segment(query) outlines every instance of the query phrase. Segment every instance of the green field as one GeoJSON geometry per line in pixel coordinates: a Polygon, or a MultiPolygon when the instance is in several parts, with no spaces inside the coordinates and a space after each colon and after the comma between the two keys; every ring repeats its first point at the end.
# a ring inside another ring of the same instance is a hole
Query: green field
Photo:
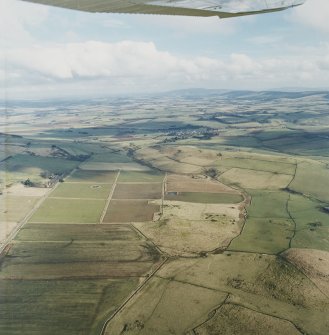
{"type": "Polygon", "coordinates": [[[74,183],[61,183],[50,195],[51,198],[57,197],[62,198],[77,198],[106,199],[111,191],[112,185],[110,184],[100,184],[94,183],[96,184],[74,183]]]}
{"type": "Polygon", "coordinates": [[[234,239],[230,245],[229,250],[235,250],[274,254],[281,252],[289,247],[289,242],[293,235],[294,226],[287,210],[287,206],[289,198],[289,194],[286,192],[268,191],[252,191],[248,190],[248,193],[252,196],[251,204],[247,209],[247,217],[244,228],[241,233],[241,235],[234,239]]]}
{"type": "Polygon", "coordinates": [[[171,192],[165,195],[165,199],[168,200],[188,202],[203,203],[237,203],[242,202],[243,198],[240,194],[222,193],[213,193],[191,192],[181,192],[177,193],[175,192],[171,192]]]}
{"type": "Polygon", "coordinates": [[[0,169],[6,172],[7,183],[21,181],[29,178],[33,181],[39,182],[45,180],[39,176],[43,172],[47,172],[56,174],[60,175],[63,174],[67,174],[76,167],[80,162],[72,160],[68,160],[59,158],[47,157],[35,156],[24,154],[19,154],[14,156],[0,165],[0,169]]]}
{"type": "Polygon", "coordinates": [[[253,218],[277,218],[290,219],[289,215],[286,210],[286,205],[290,195],[286,192],[280,191],[254,191],[248,190],[248,192],[252,197],[252,202],[249,208],[247,209],[248,213],[248,217],[253,218]]]}
{"type": "Polygon", "coordinates": [[[260,171],[264,171],[281,174],[288,174],[293,175],[295,170],[295,165],[290,163],[270,160],[265,158],[262,159],[257,157],[249,157],[251,158],[243,157],[225,158],[217,161],[218,168],[225,167],[225,168],[230,167],[252,170],[260,171]]]}
{"type": "Polygon", "coordinates": [[[287,219],[255,218],[248,218],[245,224],[245,227],[241,235],[232,241],[228,250],[245,251],[274,254],[275,254],[285,250],[289,247],[289,241],[293,234],[293,222],[287,219]]]}
{"type": "Polygon", "coordinates": [[[310,200],[302,196],[293,194],[290,199],[288,208],[296,223],[296,234],[292,242],[292,247],[297,248],[306,248],[324,250],[329,251],[329,240],[328,236],[329,228],[329,213],[324,211],[323,212],[323,207],[328,205],[314,200],[310,200]]]}
{"type": "Polygon", "coordinates": [[[42,204],[39,208],[34,214],[29,221],[36,223],[98,223],[105,205],[105,200],[95,200],[69,199],[71,200],[63,199],[55,199],[47,198],[42,204]]]}
{"type": "Polygon", "coordinates": [[[220,175],[219,180],[225,184],[230,185],[235,185],[241,188],[248,189],[263,189],[276,190],[287,187],[287,185],[292,181],[292,175],[286,174],[279,174],[271,172],[263,171],[252,170],[237,168],[231,168],[220,175]]]}
{"type": "Polygon", "coordinates": [[[109,152],[105,153],[92,155],[92,156],[89,160],[88,158],[88,162],[98,162],[117,163],[127,163],[132,162],[131,158],[130,158],[124,154],[116,153],[112,152],[109,152]]]}
{"type": "Polygon", "coordinates": [[[316,198],[320,200],[329,202],[329,169],[327,165],[316,162],[300,162],[298,166],[295,178],[289,187],[293,190],[310,196],[316,198]]]}
{"type": "Polygon", "coordinates": [[[104,171],[96,171],[80,170],[76,170],[73,174],[68,177],[67,180],[69,182],[76,182],[97,183],[113,183],[116,177],[117,173],[118,172],[104,171]]]}

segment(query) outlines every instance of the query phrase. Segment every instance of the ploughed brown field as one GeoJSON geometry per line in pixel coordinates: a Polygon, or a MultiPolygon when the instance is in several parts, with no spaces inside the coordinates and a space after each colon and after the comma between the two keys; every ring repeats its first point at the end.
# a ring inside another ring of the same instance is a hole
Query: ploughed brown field
{"type": "Polygon", "coordinates": [[[116,187],[113,195],[113,199],[160,199],[162,195],[162,183],[128,184],[124,184],[118,183],[116,187]]]}
{"type": "Polygon", "coordinates": [[[118,223],[125,222],[135,222],[152,221],[155,213],[160,211],[160,206],[155,204],[149,204],[147,200],[112,200],[103,219],[103,223],[107,223],[118,222],[118,223]]]}

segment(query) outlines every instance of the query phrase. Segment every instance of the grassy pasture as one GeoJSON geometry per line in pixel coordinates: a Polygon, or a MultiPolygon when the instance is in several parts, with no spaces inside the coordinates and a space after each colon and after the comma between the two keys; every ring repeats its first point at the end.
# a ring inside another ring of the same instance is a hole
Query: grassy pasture
{"type": "Polygon", "coordinates": [[[284,162],[267,160],[258,158],[257,157],[253,158],[241,157],[234,157],[230,158],[225,158],[217,161],[218,168],[225,167],[238,168],[242,169],[262,171],[274,173],[279,174],[286,174],[293,175],[295,170],[295,165],[290,163],[284,162]]]}
{"type": "Polygon", "coordinates": [[[290,335],[299,335],[301,334],[293,324],[288,321],[282,320],[278,318],[260,313],[238,305],[228,303],[216,310],[215,316],[199,327],[194,330],[194,334],[201,335],[258,335],[264,334],[273,335],[281,334],[290,335]]]}
{"type": "Polygon", "coordinates": [[[88,159],[88,162],[96,162],[115,163],[128,163],[132,162],[132,159],[125,155],[126,154],[111,152],[103,152],[105,153],[92,155],[90,159],[88,159]]]}
{"type": "Polygon", "coordinates": [[[277,153],[270,152],[266,150],[259,151],[249,148],[249,150],[244,150],[234,151],[228,150],[228,151],[223,148],[221,151],[222,156],[220,160],[232,159],[235,161],[240,162],[245,160],[252,161],[250,164],[261,164],[261,162],[264,162],[265,168],[268,167],[272,170],[273,166],[271,167],[267,164],[274,163],[278,163],[280,167],[282,162],[285,170],[286,165],[289,164],[295,165],[296,161],[294,157],[286,155],[282,155],[277,153]]]}
{"type": "Polygon", "coordinates": [[[294,226],[287,211],[287,206],[289,198],[289,193],[281,191],[252,191],[248,190],[248,192],[252,197],[251,205],[247,209],[247,219],[243,230],[240,236],[233,240],[229,248],[231,250],[244,251],[275,254],[289,247],[289,239],[292,238],[294,226]]]}
{"type": "Polygon", "coordinates": [[[96,184],[74,183],[62,183],[51,193],[49,197],[54,198],[52,197],[67,198],[79,198],[106,199],[111,191],[112,185],[110,184],[96,184]]]}
{"type": "Polygon", "coordinates": [[[308,199],[299,195],[291,195],[288,208],[296,223],[296,234],[292,242],[292,247],[297,248],[305,248],[325,250],[329,251],[329,213],[324,212],[322,208],[325,204],[317,201],[308,199]]]}
{"type": "Polygon", "coordinates": [[[324,293],[328,296],[329,294],[329,252],[321,250],[309,249],[291,248],[282,254],[283,257],[303,271],[317,286],[324,293]]]}
{"type": "Polygon", "coordinates": [[[180,192],[176,194],[168,193],[165,195],[165,199],[168,200],[188,202],[203,203],[237,203],[242,202],[243,198],[240,194],[236,193],[237,194],[231,193],[213,193],[193,192],[180,192]]]}
{"type": "Polygon", "coordinates": [[[261,142],[256,138],[252,136],[248,135],[250,136],[226,136],[220,141],[225,145],[237,147],[243,147],[260,148],[263,146],[261,142]]]}
{"type": "Polygon", "coordinates": [[[324,149],[324,153],[326,152],[328,155],[328,149],[327,147],[328,143],[328,139],[319,138],[317,139],[313,139],[310,141],[306,141],[302,143],[300,142],[293,143],[287,147],[290,154],[300,154],[307,155],[307,153],[312,153],[314,149],[315,153],[319,148],[324,149]]]}
{"type": "Polygon", "coordinates": [[[133,182],[162,182],[164,178],[164,174],[160,172],[153,170],[151,170],[146,172],[138,171],[121,171],[119,177],[118,182],[128,182],[126,183],[133,182]]]}
{"type": "Polygon", "coordinates": [[[237,168],[232,168],[221,174],[219,180],[225,184],[231,185],[235,185],[239,186],[243,188],[256,189],[277,189],[284,188],[288,185],[292,178],[292,176],[287,174],[280,174],[269,172],[263,171],[259,171],[237,168]]]}
{"type": "Polygon", "coordinates": [[[105,205],[105,200],[94,200],[70,199],[69,201],[66,199],[57,199],[47,198],[41,205],[28,222],[41,223],[98,223],[105,205]]]}
{"type": "Polygon", "coordinates": [[[298,163],[298,166],[295,178],[289,187],[294,190],[301,193],[309,195],[316,198],[320,200],[329,202],[329,167],[323,164],[316,162],[305,161],[305,162],[298,163]]]}
{"type": "Polygon", "coordinates": [[[60,143],[59,147],[64,150],[66,151],[73,156],[86,155],[88,155],[96,149],[96,146],[91,147],[87,145],[81,143],[77,143],[67,142],[69,143],[62,142],[64,143],[60,143]]]}
{"type": "Polygon", "coordinates": [[[0,169],[5,171],[7,176],[8,182],[19,181],[29,178],[36,181],[42,180],[43,179],[39,176],[41,172],[47,171],[51,173],[60,174],[67,174],[77,166],[80,162],[76,161],[50,157],[33,156],[25,154],[18,154],[0,164],[0,169]]]}
{"type": "Polygon", "coordinates": [[[160,212],[160,205],[150,204],[145,200],[111,200],[103,221],[103,223],[122,222],[135,222],[152,221],[155,212],[160,212]]]}
{"type": "Polygon", "coordinates": [[[195,324],[206,318],[208,313],[225,299],[225,293],[216,291],[199,286],[199,287],[156,277],[151,279],[140,293],[129,302],[122,312],[117,315],[108,325],[104,335],[120,334],[124,328],[128,329],[127,334],[134,334],[144,335],[155,334],[159,335],[174,334],[183,334],[195,324]]]}
{"type": "Polygon", "coordinates": [[[206,258],[192,259],[179,259],[171,261],[157,272],[156,278],[150,280],[140,293],[129,302],[124,308],[108,325],[106,335],[117,334],[123,329],[124,325],[130,326],[130,334],[169,334],[169,328],[172,334],[182,334],[196,327],[209,319],[209,313],[217,309],[229,292],[230,294],[228,301],[254,310],[293,322],[305,332],[320,335],[326,335],[328,328],[328,321],[326,315],[326,311],[329,306],[328,299],[315,287],[313,283],[293,266],[274,256],[226,252],[218,255],[210,255],[206,258]],[[134,327],[136,319],[142,328],[134,327]]]}
{"type": "Polygon", "coordinates": [[[286,192],[280,191],[252,191],[248,190],[248,192],[252,197],[252,202],[249,208],[247,209],[249,218],[278,218],[289,219],[289,216],[286,210],[286,205],[290,195],[286,192]]]}
{"type": "Polygon", "coordinates": [[[114,182],[117,174],[117,172],[107,171],[99,171],[95,170],[91,171],[85,170],[79,170],[81,169],[77,170],[70,176],[66,179],[69,182],[78,182],[95,183],[99,182],[100,183],[108,183],[110,184],[114,182]]]}
{"type": "Polygon", "coordinates": [[[113,195],[113,199],[157,199],[161,198],[162,194],[162,183],[152,183],[138,184],[118,183],[114,191],[113,195]]]}
{"type": "MultiPolygon", "coordinates": [[[[290,131],[282,134],[278,133],[275,137],[275,131],[272,138],[269,137],[261,142],[264,147],[273,149],[277,151],[284,152],[291,154],[302,154],[307,155],[311,151],[315,151],[319,148],[327,148],[328,140],[323,138],[323,134],[312,133],[308,132],[294,132],[290,131]]],[[[326,154],[328,154],[328,150],[325,150],[326,154]]],[[[259,134],[256,138],[260,139],[259,134]]]]}
{"type": "Polygon", "coordinates": [[[271,253],[275,254],[288,248],[289,246],[289,238],[291,238],[293,233],[293,224],[291,220],[285,219],[257,218],[251,218],[246,221],[244,230],[242,234],[234,240],[232,242],[228,250],[234,250],[255,252],[264,253],[271,253]]]}
{"type": "Polygon", "coordinates": [[[0,280],[0,302],[0,333],[4,334],[19,335],[23,334],[46,335],[91,335],[99,333],[106,318],[121,304],[124,299],[138,284],[138,278],[127,278],[123,279],[77,280],[0,280]]]}

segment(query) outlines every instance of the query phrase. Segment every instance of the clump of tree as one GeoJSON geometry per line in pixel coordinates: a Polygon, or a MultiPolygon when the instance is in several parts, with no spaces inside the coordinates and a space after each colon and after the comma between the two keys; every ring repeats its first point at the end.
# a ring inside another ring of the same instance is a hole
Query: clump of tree
{"type": "Polygon", "coordinates": [[[27,187],[34,187],[35,185],[29,178],[24,181],[22,181],[22,184],[27,187]]]}
{"type": "Polygon", "coordinates": [[[217,178],[219,175],[220,174],[218,169],[213,167],[209,167],[211,168],[205,168],[203,169],[203,173],[204,175],[209,177],[213,179],[217,178]]]}

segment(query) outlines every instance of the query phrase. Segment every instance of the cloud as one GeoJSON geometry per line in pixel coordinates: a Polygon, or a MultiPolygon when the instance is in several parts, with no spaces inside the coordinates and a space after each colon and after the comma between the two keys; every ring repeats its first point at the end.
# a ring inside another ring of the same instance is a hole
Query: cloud
{"type": "Polygon", "coordinates": [[[28,44],[33,43],[34,39],[29,29],[42,25],[46,20],[48,16],[48,7],[20,1],[0,0],[0,30],[2,35],[1,37],[6,47],[8,47],[20,44],[28,44]]]}
{"type": "Polygon", "coordinates": [[[153,42],[124,41],[116,43],[110,43],[95,41],[86,42],[60,44],[49,46],[34,46],[8,50],[6,59],[7,65],[6,77],[7,89],[11,89],[39,87],[41,92],[51,87],[57,90],[59,95],[68,87],[74,90],[97,91],[106,93],[106,90],[117,93],[132,92],[145,92],[190,86],[191,87],[215,87],[228,88],[232,87],[260,89],[276,86],[329,86],[329,60],[329,47],[324,47],[315,54],[306,58],[301,55],[287,57],[275,57],[255,58],[244,53],[233,53],[227,57],[188,57],[178,56],[170,52],[159,50],[153,42]]]}
{"type": "Polygon", "coordinates": [[[305,4],[295,9],[291,14],[290,18],[295,21],[323,32],[329,33],[329,0],[307,0],[305,4]]]}

